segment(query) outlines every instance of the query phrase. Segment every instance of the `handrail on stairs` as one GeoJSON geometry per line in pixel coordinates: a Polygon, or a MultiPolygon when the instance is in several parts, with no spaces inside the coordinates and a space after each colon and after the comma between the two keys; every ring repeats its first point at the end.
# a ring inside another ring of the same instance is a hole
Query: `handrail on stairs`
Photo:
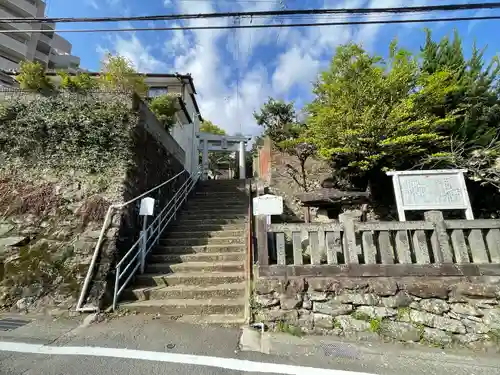
{"type": "MultiPolygon", "coordinates": [[[[171,220],[175,217],[176,213],[196,184],[202,173],[200,168],[196,173],[188,178],[167,204],[160,212],[150,225],[145,230],[141,231],[139,238],[132,246],[125,255],[118,263],[115,268],[115,283],[113,299],[113,311],[116,307],[117,299],[124,288],[144,261],[145,257],[152,247],[151,243],[148,249],[142,252],[141,260],[133,269],[128,277],[122,287],[118,289],[118,284],[121,278],[131,267],[132,262],[141,254],[138,250],[135,255],[126,266],[124,270],[120,272],[121,268],[126,258],[132,254],[137,247],[141,244],[140,250],[144,250],[149,240],[148,235],[156,234],[155,243],[157,243],[163,231],[171,220]],[[156,229],[152,229],[156,224],[156,229]]],[[[168,180],[132,199],[126,202],[118,204],[112,204],[108,209],[94,251],[79,298],[77,305],[75,310],[79,312],[94,312],[99,309],[96,307],[84,307],[82,306],[86,297],[104,238],[107,229],[110,224],[113,211],[123,208],[135,202],[153,192],[172,182],[189,171],[183,170],[168,180]]]]}

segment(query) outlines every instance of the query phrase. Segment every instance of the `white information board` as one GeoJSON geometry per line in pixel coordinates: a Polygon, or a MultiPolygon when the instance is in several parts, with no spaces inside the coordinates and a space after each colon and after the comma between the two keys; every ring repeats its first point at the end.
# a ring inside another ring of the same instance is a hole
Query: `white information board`
{"type": "Polygon", "coordinates": [[[146,197],[141,200],[139,215],[144,216],[153,216],[154,212],[154,209],[155,199],[154,199],[150,197],[146,197]]]}
{"type": "Polygon", "coordinates": [[[280,196],[271,195],[269,194],[264,195],[253,198],[253,215],[257,216],[258,215],[264,215],[268,216],[273,215],[281,215],[283,212],[283,198],[280,196]]]}
{"type": "Polygon", "coordinates": [[[464,174],[467,170],[449,169],[451,170],[430,170],[400,171],[388,172],[387,174],[392,177],[399,218],[400,221],[406,221],[404,210],[443,210],[458,209],[465,210],[465,215],[468,220],[474,219],[464,178],[464,174]]]}

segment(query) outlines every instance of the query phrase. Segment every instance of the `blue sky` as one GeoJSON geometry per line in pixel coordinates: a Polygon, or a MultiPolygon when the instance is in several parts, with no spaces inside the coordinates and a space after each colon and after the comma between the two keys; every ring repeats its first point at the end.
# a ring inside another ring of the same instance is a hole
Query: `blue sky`
{"type": "MultiPolygon", "coordinates": [[[[241,132],[255,136],[260,130],[254,122],[252,114],[269,97],[295,101],[298,110],[310,100],[312,83],[319,72],[327,68],[337,46],[350,41],[361,43],[367,50],[386,56],[390,40],[397,36],[400,45],[417,53],[424,39],[423,27],[429,27],[437,38],[450,33],[457,27],[460,33],[467,52],[475,39],[479,46],[488,46],[486,58],[490,58],[499,51],[498,28],[500,21],[473,21],[475,22],[349,26],[334,26],[309,28],[176,31],[62,34],[73,43],[73,54],[81,57],[83,67],[92,70],[99,70],[101,58],[106,51],[126,56],[142,72],[191,73],[198,92],[197,97],[203,116],[224,128],[230,133],[241,132]]],[[[59,17],[148,15],[174,13],[201,13],[221,11],[262,10],[281,9],[283,3],[289,9],[312,8],[381,7],[467,3],[472,1],[438,0],[237,0],[48,0],[48,16],[59,17]]],[[[71,28],[148,26],[144,23],[72,24],[58,25],[58,29],[71,28]]],[[[226,24],[235,21],[227,20],[195,20],[183,22],[156,22],[154,26],[226,24]]],[[[486,15],[500,12],[479,11],[455,13],[462,15],[486,15]]],[[[434,13],[433,17],[455,15],[434,13]]],[[[309,17],[303,22],[312,22],[313,18],[309,17]]],[[[253,23],[262,22],[254,18],[253,23]]],[[[316,21],[325,21],[318,17],[316,21]]]]}

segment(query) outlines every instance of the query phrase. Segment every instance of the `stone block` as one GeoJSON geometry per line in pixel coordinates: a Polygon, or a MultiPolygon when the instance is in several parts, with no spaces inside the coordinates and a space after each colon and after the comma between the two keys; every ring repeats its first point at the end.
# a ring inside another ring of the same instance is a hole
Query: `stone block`
{"type": "Polygon", "coordinates": [[[304,328],[308,330],[312,330],[314,327],[314,317],[312,313],[310,311],[306,310],[299,310],[299,314],[298,323],[299,327],[304,328]]]}
{"type": "Polygon", "coordinates": [[[307,293],[310,300],[314,302],[323,302],[328,300],[328,294],[325,292],[323,292],[311,291],[307,293]]]}
{"type": "Polygon", "coordinates": [[[292,310],[298,308],[302,306],[302,299],[298,295],[294,297],[290,297],[285,294],[280,297],[280,304],[282,309],[285,310],[292,310]]]}
{"type": "Polygon", "coordinates": [[[380,334],[399,341],[410,342],[416,342],[420,341],[421,337],[421,332],[415,327],[412,324],[408,323],[389,321],[382,321],[380,327],[380,334]]]}
{"type": "Polygon", "coordinates": [[[423,339],[428,342],[439,345],[445,346],[451,344],[452,340],[452,335],[439,329],[437,329],[429,328],[425,327],[423,333],[423,339]]]}
{"type": "Polygon", "coordinates": [[[272,322],[283,321],[294,325],[298,323],[298,310],[292,310],[288,311],[284,310],[261,310],[257,315],[257,320],[264,322],[272,322]]]}
{"type": "Polygon", "coordinates": [[[374,294],[368,293],[364,294],[358,293],[345,293],[335,297],[334,300],[341,303],[351,303],[355,305],[364,305],[375,306],[379,304],[380,298],[374,294]]]}
{"type": "Polygon", "coordinates": [[[334,324],[334,320],[333,316],[319,313],[314,313],[313,315],[314,327],[328,329],[332,329],[334,324]]]}
{"type": "Polygon", "coordinates": [[[463,319],[462,322],[465,326],[467,330],[468,333],[481,334],[485,334],[491,331],[491,328],[487,326],[487,325],[480,322],[476,322],[468,319],[463,319]]]}
{"type": "Polygon", "coordinates": [[[280,300],[279,299],[274,297],[274,293],[273,295],[272,293],[267,295],[262,295],[256,294],[254,297],[255,302],[261,307],[266,308],[276,306],[280,304],[280,300]]]}
{"type": "Polygon", "coordinates": [[[457,314],[469,316],[475,316],[479,317],[484,315],[483,312],[479,309],[471,305],[464,303],[457,303],[451,305],[451,311],[452,311],[457,314]]]}
{"type": "Polygon", "coordinates": [[[282,289],[282,284],[280,280],[273,279],[269,279],[257,278],[256,282],[255,283],[254,289],[257,294],[268,294],[274,292],[280,292],[282,289]]]}
{"type": "Polygon", "coordinates": [[[314,312],[328,315],[333,316],[343,315],[348,314],[353,311],[353,307],[349,304],[345,304],[333,301],[327,302],[313,302],[313,310],[314,312]]]}
{"type": "Polygon", "coordinates": [[[431,281],[416,281],[414,282],[405,284],[404,287],[409,294],[422,298],[448,298],[448,287],[443,282],[431,281]]]}
{"type": "Polygon", "coordinates": [[[489,309],[487,310],[482,310],[483,314],[484,314],[483,319],[484,324],[485,324],[489,327],[495,330],[500,330],[500,309],[489,309]]]}
{"type": "Polygon", "coordinates": [[[355,290],[362,290],[366,289],[369,285],[368,280],[367,282],[365,279],[347,278],[340,281],[340,288],[342,289],[355,290]]]}
{"type": "Polygon", "coordinates": [[[446,312],[450,311],[450,306],[446,301],[438,299],[424,299],[419,302],[420,309],[429,312],[439,315],[441,315],[446,312]]]}
{"type": "Polygon", "coordinates": [[[293,296],[303,292],[306,290],[306,283],[304,279],[302,278],[298,278],[300,279],[290,279],[286,284],[284,293],[290,296],[293,296]]]}
{"type": "Polygon", "coordinates": [[[452,286],[452,294],[456,299],[460,296],[470,297],[489,298],[495,298],[500,291],[500,286],[498,285],[479,284],[469,283],[460,283],[452,286]]]}
{"type": "Polygon", "coordinates": [[[339,323],[344,332],[357,332],[368,331],[370,328],[370,323],[360,320],[354,319],[351,315],[347,315],[336,316],[335,321],[339,323]]]}
{"type": "Polygon", "coordinates": [[[385,307],[365,306],[359,306],[356,310],[356,312],[359,312],[367,315],[375,319],[393,317],[397,315],[397,311],[394,309],[385,307]]]}
{"type": "Polygon", "coordinates": [[[462,345],[466,345],[480,340],[484,337],[483,336],[473,333],[466,333],[468,334],[460,335],[454,335],[453,338],[454,341],[462,345]]]}
{"type": "Polygon", "coordinates": [[[422,324],[426,326],[436,328],[442,330],[448,331],[448,332],[465,334],[466,332],[465,327],[461,321],[456,320],[449,318],[422,311],[410,310],[410,320],[415,323],[422,324]]]}
{"type": "Polygon", "coordinates": [[[338,282],[331,279],[325,278],[312,278],[308,280],[308,288],[309,292],[317,291],[318,292],[338,292],[339,290],[339,284],[338,282]]]}
{"type": "Polygon", "coordinates": [[[14,229],[14,225],[8,224],[0,224],[0,237],[2,237],[8,233],[12,230],[14,229]]]}
{"type": "Polygon", "coordinates": [[[394,280],[390,279],[381,279],[383,280],[378,280],[371,282],[370,286],[370,290],[374,293],[378,295],[383,297],[392,296],[396,295],[396,294],[398,290],[398,286],[396,282],[394,280]]]}
{"type": "Polygon", "coordinates": [[[386,307],[394,308],[407,307],[411,304],[413,300],[409,295],[404,292],[399,292],[394,296],[386,297],[381,299],[381,303],[386,307]]]}
{"type": "Polygon", "coordinates": [[[312,310],[313,306],[313,302],[306,296],[308,295],[304,296],[304,301],[303,299],[302,307],[303,309],[312,310]]]}

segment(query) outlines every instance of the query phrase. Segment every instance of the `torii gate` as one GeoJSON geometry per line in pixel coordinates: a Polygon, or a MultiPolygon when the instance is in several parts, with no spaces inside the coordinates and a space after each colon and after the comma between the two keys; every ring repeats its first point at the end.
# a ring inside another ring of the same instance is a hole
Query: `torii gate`
{"type": "Polygon", "coordinates": [[[246,143],[252,139],[248,136],[235,136],[219,135],[208,133],[199,132],[196,137],[200,140],[199,149],[202,153],[202,160],[203,174],[202,179],[204,180],[208,179],[208,172],[209,168],[208,153],[210,151],[224,151],[239,152],[239,172],[240,179],[246,179],[246,171],[245,164],[246,143]]]}

